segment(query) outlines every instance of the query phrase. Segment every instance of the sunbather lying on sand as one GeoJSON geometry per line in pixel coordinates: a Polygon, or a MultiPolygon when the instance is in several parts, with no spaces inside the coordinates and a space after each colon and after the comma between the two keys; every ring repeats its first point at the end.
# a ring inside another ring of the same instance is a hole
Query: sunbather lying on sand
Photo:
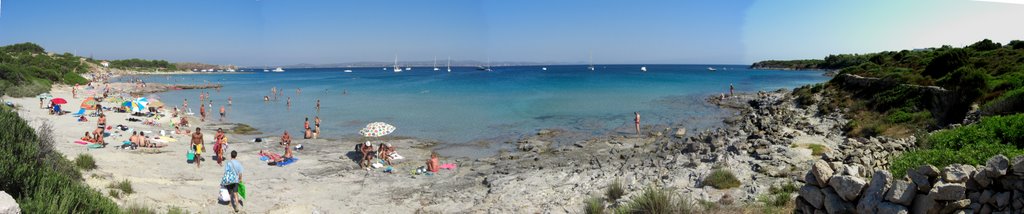
{"type": "Polygon", "coordinates": [[[284,161],[284,158],[272,152],[264,150],[260,150],[258,154],[262,157],[267,157],[268,159],[268,161],[274,162],[276,163],[284,161]]]}

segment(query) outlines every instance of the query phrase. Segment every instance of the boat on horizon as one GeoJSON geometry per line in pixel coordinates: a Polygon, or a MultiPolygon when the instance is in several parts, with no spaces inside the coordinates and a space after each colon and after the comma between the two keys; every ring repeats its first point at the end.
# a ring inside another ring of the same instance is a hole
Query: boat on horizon
{"type": "Polygon", "coordinates": [[[451,63],[451,58],[449,55],[447,65],[447,72],[451,72],[450,61],[451,63]]]}
{"type": "Polygon", "coordinates": [[[542,67],[542,71],[547,71],[547,67],[542,67]]]}
{"type": "Polygon", "coordinates": [[[346,73],[350,73],[353,71],[351,70],[345,69],[347,70],[342,71],[346,73]]]}
{"type": "Polygon", "coordinates": [[[285,71],[282,67],[278,67],[273,70],[272,71],[272,72],[276,72],[280,73],[281,72],[285,72],[285,71]]]}
{"type": "Polygon", "coordinates": [[[393,67],[393,72],[398,73],[398,72],[402,72],[402,69],[399,67],[398,62],[398,57],[396,53],[395,55],[395,59],[393,67]]]}
{"type": "Polygon", "coordinates": [[[434,60],[433,71],[439,71],[439,67],[438,69],[436,61],[436,57],[435,55],[434,60]]]}
{"type": "Polygon", "coordinates": [[[593,66],[592,53],[592,52],[590,53],[588,69],[591,71],[595,71],[595,67],[593,66]]]}
{"type": "Polygon", "coordinates": [[[712,67],[707,67],[707,70],[710,71],[715,71],[718,70],[712,67]]]}
{"type": "Polygon", "coordinates": [[[647,72],[647,70],[646,66],[643,66],[639,69],[643,72],[647,72]]]}

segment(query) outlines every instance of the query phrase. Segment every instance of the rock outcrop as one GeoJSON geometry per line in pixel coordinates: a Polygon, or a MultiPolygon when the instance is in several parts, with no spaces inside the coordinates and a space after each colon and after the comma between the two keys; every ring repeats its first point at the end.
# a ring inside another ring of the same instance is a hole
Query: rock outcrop
{"type": "Polygon", "coordinates": [[[20,207],[19,206],[13,197],[3,191],[0,191],[0,213],[5,214],[17,214],[21,213],[20,207]]]}

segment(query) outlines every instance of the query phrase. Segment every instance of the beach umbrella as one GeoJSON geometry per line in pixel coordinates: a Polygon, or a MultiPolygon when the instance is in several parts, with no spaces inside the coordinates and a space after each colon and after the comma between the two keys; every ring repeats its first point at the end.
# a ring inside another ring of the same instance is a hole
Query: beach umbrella
{"type": "Polygon", "coordinates": [[[130,101],[125,101],[123,102],[122,102],[121,106],[128,107],[132,106],[132,102],[130,101]]]}
{"type": "Polygon", "coordinates": [[[396,129],[394,126],[381,122],[374,122],[369,124],[364,128],[359,131],[360,134],[365,137],[379,137],[387,135],[391,133],[396,129]]]}
{"type": "Polygon", "coordinates": [[[87,97],[82,103],[80,107],[89,110],[96,110],[95,105],[99,103],[98,102],[94,97],[87,97]]]}
{"type": "Polygon", "coordinates": [[[67,101],[65,99],[61,98],[54,98],[56,99],[52,99],[51,102],[55,104],[61,105],[63,104],[67,104],[67,101]]]}
{"type": "Polygon", "coordinates": [[[49,93],[43,93],[38,95],[37,94],[36,98],[43,99],[48,99],[54,97],[49,93]]]}
{"type": "Polygon", "coordinates": [[[136,112],[141,112],[147,109],[148,107],[148,102],[140,102],[137,100],[130,103],[132,104],[129,106],[128,106],[133,113],[136,112]]]}

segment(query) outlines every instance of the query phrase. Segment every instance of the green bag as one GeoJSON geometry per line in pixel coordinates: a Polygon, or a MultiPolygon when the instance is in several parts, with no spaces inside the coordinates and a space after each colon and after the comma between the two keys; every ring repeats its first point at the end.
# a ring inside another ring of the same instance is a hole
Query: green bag
{"type": "Polygon", "coordinates": [[[245,185],[241,182],[239,182],[238,185],[238,193],[244,200],[246,197],[246,192],[245,185]]]}

